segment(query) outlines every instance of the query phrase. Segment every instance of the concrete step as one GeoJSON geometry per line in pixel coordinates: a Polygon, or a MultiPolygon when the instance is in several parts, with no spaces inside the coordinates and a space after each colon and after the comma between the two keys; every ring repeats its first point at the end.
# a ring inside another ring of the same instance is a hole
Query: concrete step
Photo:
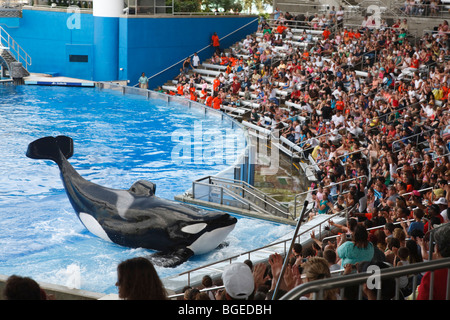
{"type": "Polygon", "coordinates": [[[6,63],[7,67],[10,71],[11,76],[14,78],[23,78],[29,76],[30,74],[23,66],[23,65],[19,67],[16,58],[6,49],[0,49],[0,56],[5,63],[6,63]]]}

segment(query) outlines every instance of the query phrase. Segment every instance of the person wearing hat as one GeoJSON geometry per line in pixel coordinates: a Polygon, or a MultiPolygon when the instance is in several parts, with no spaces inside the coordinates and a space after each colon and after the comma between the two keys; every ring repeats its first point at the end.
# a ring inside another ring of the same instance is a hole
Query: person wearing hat
{"type": "Polygon", "coordinates": [[[251,270],[247,264],[239,262],[236,262],[226,266],[222,274],[222,278],[225,289],[225,294],[226,300],[246,300],[250,299],[255,289],[255,284],[253,274],[251,270]]]}
{"type": "Polygon", "coordinates": [[[439,189],[435,189],[433,190],[434,196],[438,199],[444,197],[444,190],[440,188],[439,189]]]}
{"type": "Polygon", "coordinates": [[[419,208],[423,210],[426,210],[426,206],[422,204],[422,195],[418,190],[414,190],[411,192],[411,196],[407,201],[407,205],[410,207],[415,207],[419,208]]]}
{"type": "Polygon", "coordinates": [[[432,223],[430,221],[434,218],[432,217],[436,217],[439,219],[440,223],[443,223],[444,221],[443,217],[440,214],[441,211],[439,205],[435,204],[431,204],[427,209],[428,216],[428,220],[425,224],[424,227],[424,231],[425,235],[429,230],[431,230],[432,223]]]}
{"type": "Polygon", "coordinates": [[[449,222],[448,211],[448,203],[446,199],[447,198],[441,197],[436,201],[435,200],[434,204],[438,205],[440,210],[440,215],[443,219],[444,224],[445,223],[449,222]]]}

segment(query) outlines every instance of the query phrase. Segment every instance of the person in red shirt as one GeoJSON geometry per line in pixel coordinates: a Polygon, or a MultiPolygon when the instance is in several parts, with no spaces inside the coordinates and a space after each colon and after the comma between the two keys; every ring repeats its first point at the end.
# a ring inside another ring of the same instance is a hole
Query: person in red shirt
{"type": "MultiPolygon", "coordinates": [[[[435,249],[437,259],[442,258],[450,258],[450,246],[448,245],[450,242],[450,223],[444,223],[439,227],[433,230],[433,235],[435,242],[435,249]]],[[[446,300],[447,283],[449,275],[448,273],[448,269],[439,269],[434,271],[434,279],[432,295],[432,300],[446,300]]],[[[429,297],[431,282],[431,271],[427,271],[424,275],[418,288],[418,293],[417,300],[430,300],[430,295],[429,297]]],[[[435,259],[433,256],[433,260],[435,259]]]]}
{"type": "Polygon", "coordinates": [[[331,33],[328,27],[326,27],[322,34],[323,38],[323,40],[327,40],[329,37],[331,33]]]}
{"type": "Polygon", "coordinates": [[[344,111],[345,104],[343,100],[341,99],[340,99],[336,101],[336,110],[343,111],[344,111]]]}
{"type": "Polygon", "coordinates": [[[309,57],[309,53],[306,49],[302,54],[302,56],[303,60],[307,60],[309,57]]]}
{"type": "Polygon", "coordinates": [[[209,96],[206,98],[206,102],[205,103],[208,107],[212,107],[213,97],[214,96],[209,96]]]}
{"type": "Polygon", "coordinates": [[[284,25],[280,24],[277,28],[277,33],[281,34],[288,28],[284,25]]]}
{"type": "Polygon", "coordinates": [[[196,89],[193,83],[190,83],[189,88],[189,92],[192,93],[196,91],[196,89]]]}
{"type": "Polygon", "coordinates": [[[229,60],[227,56],[224,54],[222,54],[221,59],[220,65],[227,66],[229,64],[229,60]]]}
{"type": "Polygon", "coordinates": [[[232,94],[234,95],[237,95],[239,92],[241,88],[241,85],[238,79],[236,78],[235,78],[231,86],[232,90],[232,94]]]}
{"type": "Polygon", "coordinates": [[[213,97],[212,104],[213,109],[219,110],[221,106],[222,102],[221,96],[219,93],[214,99],[213,97]]]}
{"type": "Polygon", "coordinates": [[[207,89],[202,89],[200,95],[199,99],[201,100],[198,102],[204,103],[205,103],[205,102],[207,98],[208,94],[206,90],[207,89]]]}
{"type": "Polygon", "coordinates": [[[184,93],[184,85],[182,83],[178,83],[177,88],[177,94],[179,95],[183,95],[184,93]]]}
{"type": "Polygon", "coordinates": [[[353,40],[354,36],[354,34],[353,29],[350,29],[349,33],[348,31],[348,36],[350,40],[353,40]]]}
{"type": "Polygon", "coordinates": [[[220,83],[221,85],[220,80],[218,75],[213,81],[213,90],[214,92],[218,92],[219,90],[220,85],[220,83]]]}
{"type": "Polygon", "coordinates": [[[413,68],[418,69],[420,64],[419,60],[416,54],[415,53],[411,61],[411,66],[409,67],[413,68]]]}
{"type": "Polygon", "coordinates": [[[215,51],[215,52],[220,51],[220,41],[218,36],[216,32],[214,32],[211,38],[211,43],[215,51]]]}

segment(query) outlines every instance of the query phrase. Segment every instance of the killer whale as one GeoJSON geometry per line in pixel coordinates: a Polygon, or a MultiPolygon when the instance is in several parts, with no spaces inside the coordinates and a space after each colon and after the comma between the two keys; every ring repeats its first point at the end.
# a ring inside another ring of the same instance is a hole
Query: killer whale
{"type": "Polygon", "coordinates": [[[53,137],[49,136],[35,140],[28,145],[26,156],[33,159],[52,160],[58,165],[64,187],[71,204],[83,225],[93,234],[103,239],[126,247],[151,249],[158,252],[147,257],[157,265],[165,267],[174,267],[184,262],[193,255],[206,253],[218,247],[235,227],[237,219],[226,213],[216,212],[208,212],[193,206],[180,203],[155,196],[156,186],[152,182],[141,180],[134,183],[129,190],[114,189],[98,185],[83,178],[73,167],[68,160],[73,154],[73,141],[70,137],[62,136],[53,137]]]}

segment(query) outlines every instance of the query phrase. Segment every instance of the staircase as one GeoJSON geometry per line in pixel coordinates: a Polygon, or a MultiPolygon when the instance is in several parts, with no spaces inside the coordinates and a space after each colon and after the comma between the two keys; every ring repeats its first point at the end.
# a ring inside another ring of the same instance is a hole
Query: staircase
{"type": "Polygon", "coordinates": [[[226,210],[239,212],[240,210],[259,213],[269,219],[275,217],[292,221],[292,217],[289,212],[289,208],[246,182],[239,180],[229,179],[212,176],[208,176],[193,182],[193,186],[192,193],[183,199],[178,200],[195,203],[203,202],[214,203],[226,210]]]}
{"type": "Polygon", "coordinates": [[[2,76],[6,75],[8,70],[9,76],[12,80],[18,79],[22,79],[30,75],[28,68],[31,64],[31,58],[15,40],[0,26],[0,65],[2,69],[2,76]]]}

